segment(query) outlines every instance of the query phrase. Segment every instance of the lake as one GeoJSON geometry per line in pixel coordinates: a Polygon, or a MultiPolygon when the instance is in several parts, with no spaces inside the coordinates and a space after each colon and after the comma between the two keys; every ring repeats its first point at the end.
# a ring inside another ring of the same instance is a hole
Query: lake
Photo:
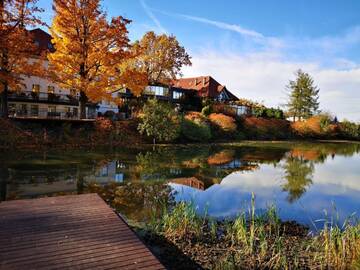
{"type": "Polygon", "coordinates": [[[360,143],[293,143],[288,142],[276,143],[249,142],[236,144],[212,145],[187,145],[148,148],[140,150],[128,149],[120,149],[109,151],[71,151],[35,153],[31,152],[3,153],[0,159],[0,200],[7,200],[90,192],[96,192],[118,211],[129,220],[138,222],[147,220],[155,213],[177,201],[184,200],[191,202],[196,206],[199,213],[205,213],[215,218],[232,218],[249,207],[252,191],[256,197],[256,207],[260,212],[272,205],[276,205],[283,220],[292,220],[312,226],[320,227],[324,218],[342,223],[349,217],[360,218],[360,143]]]}

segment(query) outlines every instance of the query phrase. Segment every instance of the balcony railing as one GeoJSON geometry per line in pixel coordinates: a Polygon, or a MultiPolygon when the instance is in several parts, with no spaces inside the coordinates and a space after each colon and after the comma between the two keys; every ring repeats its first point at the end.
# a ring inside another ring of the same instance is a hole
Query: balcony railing
{"type": "Polygon", "coordinates": [[[32,101],[34,102],[39,101],[53,103],[64,103],[76,105],[78,104],[78,98],[75,96],[62,94],[58,94],[39,92],[25,91],[21,91],[23,92],[17,92],[11,93],[8,95],[8,99],[12,100],[27,101],[32,101]]]}
{"type": "Polygon", "coordinates": [[[79,119],[79,116],[77,112],[72,112],[64,110],[50,111],[46,109],[28,110],[12,110],[10,109],[9,113],[9,117],[18,118],[27,118],[48,119],[79,119]]]}

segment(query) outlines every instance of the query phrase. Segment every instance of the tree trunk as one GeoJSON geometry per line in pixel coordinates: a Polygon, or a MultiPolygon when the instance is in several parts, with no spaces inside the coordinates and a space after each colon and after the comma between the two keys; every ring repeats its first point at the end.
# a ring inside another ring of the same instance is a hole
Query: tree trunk
{"type": "Polygon", "coordinates": [[[80,91],[80,97],[79,101],[80,109],[80,119],[86,119],[86,107],[87,99],[86,94],[82,91],[80,91]]]}
{"type": "Polygon", "coordinates": [[[8,86],[5,82],[3,92],[1,94],[1,117],[4,118],[8,118],[8,86]]]}
{"type": "Polygon", "coordinates": [[[9,179],[9,172],[7,167],[0,167],[0,201],[2,201],[6,200],[7,194],[7,186],[9,179]]]}

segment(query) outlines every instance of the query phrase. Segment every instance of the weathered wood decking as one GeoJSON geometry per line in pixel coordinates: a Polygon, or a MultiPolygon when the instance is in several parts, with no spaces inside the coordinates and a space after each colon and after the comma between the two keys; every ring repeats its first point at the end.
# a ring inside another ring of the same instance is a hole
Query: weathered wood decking
{"type": "Polygon", "coordinates": [[[76,195],[26,200],[11,201],[0,203],[0,269],[139,269],[165,269],[162,265],[138,238],[122,219],[96,194],[87,194],[83,195],[76,195]]]}

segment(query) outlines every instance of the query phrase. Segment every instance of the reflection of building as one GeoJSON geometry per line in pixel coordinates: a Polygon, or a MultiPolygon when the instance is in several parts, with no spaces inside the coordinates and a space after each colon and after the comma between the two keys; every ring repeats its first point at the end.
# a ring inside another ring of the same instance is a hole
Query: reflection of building
{"type": "Polygon", "coordinates": [[[98,183],[104,184],[110,182],[116,182],[121,183],[124,181],[125,175],[123,171],[123,170],[126,166],[122,162],[118,161],[113,161],[108,163],[99,169],[96,170],[93,176],[88,176],[84,178],[88,181],[94,181],[98,183]]]}
{"type": "Polygon", "coordinates": [[[242,166],[242,162],[238,159],[235,159],[229,162],[224,164],[218,165],[219,168],[224,169],[229,169],[240,168],[242,166]]]}
{"type": "Polygon", "coordinates": [[[177,178],[169,180],[170,183],[172,183],[184,185],[201,190],[204,190],[204,183],[196,178],[197,177],[191,177],[189,178],[177,178]]]}

